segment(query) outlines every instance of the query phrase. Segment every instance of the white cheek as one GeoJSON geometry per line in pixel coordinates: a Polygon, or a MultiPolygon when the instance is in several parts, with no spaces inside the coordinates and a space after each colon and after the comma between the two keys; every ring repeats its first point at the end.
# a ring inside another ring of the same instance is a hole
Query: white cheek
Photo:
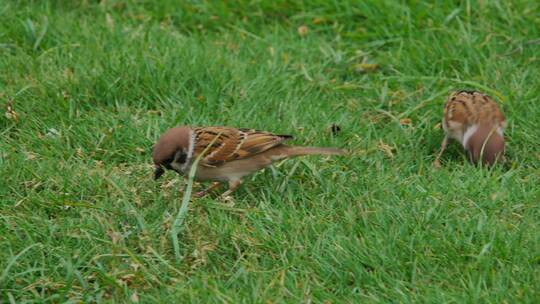
{"type": "Polygon", "coordinates": [[[504,130],[502,127],[498,127],[496,130],[496,131],[502,138],[504,130]]]}
{"type": "Polygon", "coordinates": [[[196,134],[192,131],[194,130],[190,130],[190,137],[188,150],[187,157],[187,162],[188,162],[192,159],[194,151],[195,144],[196,138],[196,134]]]}
{"type": "Polygon", "coordinates": [[[474,125],[468,128],[463,136],[462,143],[463,147],[466,147],[468,142],[473,134],[478,130],[478,125],[474,125]]]}
{"type": "Polygon", "coordinates": [[[190,168],[189,163],[190,165],[194,156],[194,152],[195,146],[196,136],[195,132],[192,131],[194,130],[190,130],[190,134],[189,143],[186,159],[185,158],[185,163],[179,163],[171,164],[172,167],[182,172],[187,173],[188,172],[190,168]]]}
{"type": "Polygon", "coordinates": [[[181,164],[176,162],[172,162],[171,165],[171,167],[175,169],[177,171],[184,172],[184,165],[186,164],[181,164]]]}

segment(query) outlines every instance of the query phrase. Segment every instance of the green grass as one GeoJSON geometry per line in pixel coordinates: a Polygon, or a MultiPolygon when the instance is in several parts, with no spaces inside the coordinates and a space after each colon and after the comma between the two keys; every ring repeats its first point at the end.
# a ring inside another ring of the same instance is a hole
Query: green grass
{"type": "Polygon", "coordinates": [[[532,1],[445,1],[432,6],[418,1],[238,1],[234,3],[153,1],[0,1],[0,106],[11,100],[18,119],[0,116],[0,302],[147,302],[342,303],[424,302],[435,303],[537,303],[540,299],[540,134],[537,129],[540,122],[540,3],[532,1]],[[163,130],[181,124],[248,127],[295,135],[295,144],[345,147],[354,152],[352,157],[308,157],[286,161],[246,179],[231,205],[210,197],[193,200],[178,235],[181,262],[175,258],[170,227],[181,206],[184,179],[169,172],[158,182],[153,182],[150,149],[163,130]],[[444,100],[450,90],[465,88],[485,90],[500,102],[508,120],[508,164],[488,170],[468,164],[457,142],[443,155],[441,170],[430,165],[443,137],[439,124],[444,100]],[[332,123],[340,125],[343,132],[333,137],[327,130],[332,123]],[[301,37],[297,29],[306,24],[308,33],[301,37]]]}

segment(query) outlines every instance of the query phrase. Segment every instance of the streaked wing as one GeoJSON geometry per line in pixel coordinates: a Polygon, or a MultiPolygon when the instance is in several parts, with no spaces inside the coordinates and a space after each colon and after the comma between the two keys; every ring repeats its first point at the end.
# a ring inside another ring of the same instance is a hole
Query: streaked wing
{"type": "Polygon", "coordinates": [[[214,141],[204,157],[201,161],[202,165],[209,166],[218,166],[223,163],[238,159],[246,158],[265,151],[274,147],[280,144],[286,140],[292,138],[292,136],[286,135],[276,135],[268,132],[249,129],[239,129],[227,127],[203,127],[199,128],[194,128],[196,139],[196,145],[194,149],[194,155],[196,156],[203,152],[208,145],[214,141]]]}
{"type": "Polygon", "coordinates": [[[488,96],[476,91],[457,91],[450,95],[446,104],[445,105],[445,120],[455,125],[455,126],[460,125],[465,127],[476,124],[502,124],[505,120],[504,116],[495,102],[488,96]]]}

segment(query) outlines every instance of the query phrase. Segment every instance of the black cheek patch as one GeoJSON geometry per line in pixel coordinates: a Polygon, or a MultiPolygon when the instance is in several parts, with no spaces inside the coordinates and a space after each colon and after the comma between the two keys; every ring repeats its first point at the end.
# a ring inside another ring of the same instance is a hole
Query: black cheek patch
{"type": "Polygon", "coordinates": [[[181,150],[180,150],[176,153],[175,158],[175,160],[174,161],[178,163],[183,164],[186,162],[187,158],[187,154],[185,153],[181,150]]]}

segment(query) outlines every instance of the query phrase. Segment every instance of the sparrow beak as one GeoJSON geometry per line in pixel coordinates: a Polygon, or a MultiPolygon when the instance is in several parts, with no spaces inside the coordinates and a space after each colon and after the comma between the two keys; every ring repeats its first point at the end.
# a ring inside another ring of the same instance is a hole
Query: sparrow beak
{"type": "Polygon", "coordinates": [[[161,166],[157,165],[155,167],[154,176],[154,180],[156,180],[160,177],[162,176],[165,171],[161,166]]]}

